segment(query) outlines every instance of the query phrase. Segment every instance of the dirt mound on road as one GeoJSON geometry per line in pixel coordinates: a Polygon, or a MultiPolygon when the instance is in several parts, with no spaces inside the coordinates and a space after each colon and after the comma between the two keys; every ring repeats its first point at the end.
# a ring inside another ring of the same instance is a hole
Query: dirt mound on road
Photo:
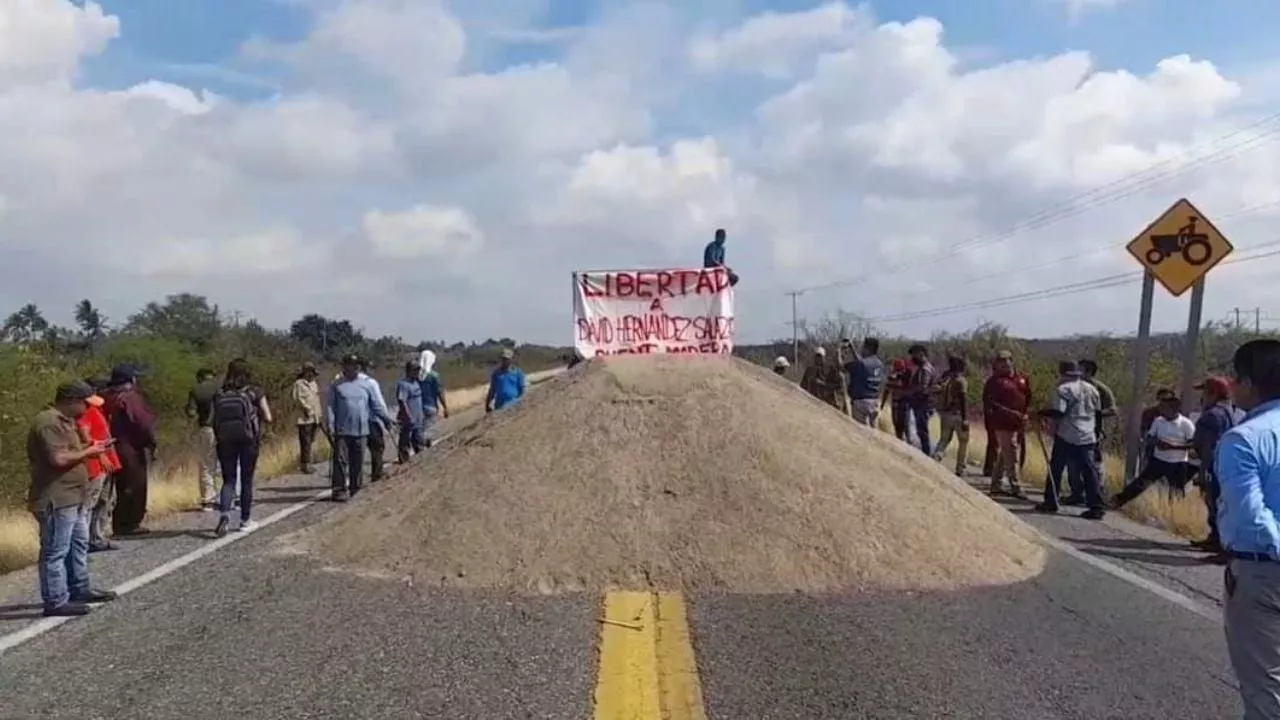
{"type": "Polygon", "coordinates": [[[625,586],[761,592],[818,592],[845,589],[944,589],[1015,582],[1039,573],[1044,554],[1029,528],[932,461],[880,433],[858,426],[767,371],[737,359],[652,355],[589,362],[533,391],[518,408],[498,413],[447,441],[438,454],[403,477],[374,488],[300,537],[303,547],[340,566],[403,578],[416,584],[493,588],[548,593],[625,586]]]}

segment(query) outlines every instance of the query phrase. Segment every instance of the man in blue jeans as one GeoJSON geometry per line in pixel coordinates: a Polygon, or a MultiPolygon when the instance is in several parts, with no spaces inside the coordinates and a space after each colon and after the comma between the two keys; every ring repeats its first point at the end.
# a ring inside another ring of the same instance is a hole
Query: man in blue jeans
{"type": "Polygon", "coordinates": [[[75,421],[87,410],[87,401],[95,392],[86,383],[74,382],[58,386],[53,405],[37,414],[28,435],[27,446],[30,475],[28,506],[39,524],[40,546],[38,569],[40,588],[45,616],[83,616],[90,611],[89,604],[114,600],[117,593],[93,589],[90,584],[88,566],[90,509],[86,507],[90,476],[84,460],[105,454],[109,443],[84,441],[75,421]]]}

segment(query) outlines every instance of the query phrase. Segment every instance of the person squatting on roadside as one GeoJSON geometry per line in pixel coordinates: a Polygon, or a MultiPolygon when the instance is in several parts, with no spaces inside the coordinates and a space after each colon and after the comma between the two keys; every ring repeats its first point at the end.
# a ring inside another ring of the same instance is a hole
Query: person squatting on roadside
{"type": "Polygon", "coordinates": [[[387,428],[393,425],[385,406],[371,384],[361,380],[362,361],[357,355],[347,355],[342,360],[342,372],[329,387],[323,429],[333,448],[331,467],[332,501],[343,502],[358,493],[363,486],[364,453],[372,427],[382,421],[387,428]]]}
{"type": "Polygon", "coordinates": [[[1211,553],[1221,553],[1222,549],[1217,521],[1220,487],[1213,461],[1219,443],[1223,435],[1238,423],[1239,417],[1232,401],[1232,390],[1230,381],[1223,377],[1210,377],[1195,386],[1201,393],[1201,411],[1195,422],[1193,441],[1192,461],[1199,466],[1197,482],[1201,489],[1207,512],[1208,535],[1204,540],[1193,542],[1193,546],[1211,553]]]}
{"type": "Polygon", "coordinates": [[[185,410],[186,416],[196,425],[199,452],[198,475],[198,483],[200,506],[203,511],[212,511],[217,503],[217,495],[215,489],[215,474],[220,473],[215,441],[211,422],[212,400],[220,386],[213,369],[203,368],[196,371],[195,385],[188,394],[185,410]]]}
{"type": "Polygon", "coordinates": [[[967,461],[969,444],[967,364],[963,358],[952,355],[948,357],[948,369],[941,378],[938,396],[938,408],[940,423],[939,441],[933,455],[936,461],[941,462],[954,436],[957,442],[955,472],[957,476],[964,477],[967,461]]]}
{"type": "Polygon", "coordinates": [[[125,363],[114,368],[103,396],[105,401],[104,410],[108,417],[121,467],[116,476],[116,504],[112,515],[113,535],[117,537],[148,534],[149,530],[143,526],[147,508],[149,472],[156,458],[155,416],[138,389],[139,368],[125,363]]]}
{"type": "Polygon", "coordinates": [[[84,381],[95,393],[87,399],[86,411],[76,420],[85,445],[100,443],[107,447],[101,456],[87,458],[85,462],[91,478],[85,502],[89,525],[89,553],[101,552],[115,549],[106,536],[107,525],[110,521],[111,508],[114,502],[114,474],[120,470],[120,462],[112,443],[109,422],[103,410],[105,400],[98,394],[106,385],[106,378],[91,378],[84,381]]]}
{"type": "Polygon", "coordinates": [[[260,451],[264,425],[274,421],[265,393],[252,385],[251,369],[247,360],[238,357],[229,363],[222,386],[214,396],[212,406],[212,423],[223,481],[219,504],[220,516],[215,529],[215,536],[221,537],[228,533],[238,477],[240,523],[236,529],[242,532],[251,531],[255,526],[251,519],[254,490],[254,478],[260,451]]]}
{"type": "Polygon", "coordinates": [[[1219,533],[1229,561],[1224,573],[1225,596],[1224,613],[1226,642],[1245,709],[1244,720],[1273,720],[1280,717],[1280,525],[1276,524],[1280,506],[1280,340],[1263,339],[1246,342],[1233,354],[1234,394],[1237,406],[1246,411],[1244,421],[1226,431],[1219,442],[1214,465],[1221,492],[1217,520],[1219,533]]]}
{"type": "Polygon", "coordinates": [[[851,360],[846,366],[847,379],[851,414],[855,422],[874,428],[876,427],[885,389],[886,371],[884,363],[878,355],[880,344],[878,338],[868,337],[863,340],[859,355],[851,360]]]}
{"type": "Polygon", "coordinates": [[[1018,436],[1025,428],[1031,399],[1029,385],[1023,376],[1015,372],[1012,352],[1000,350],[992,363],[993,372],[984,385],[982,398],[984,421],[989,433],[988,445],[996,447],[996,454],[990,474],[991,481],[989,493],[995,495],[1002,493],[1003,480],[1008,479],[1010,496],[1021,498],[1026,498],[1019,481],[1018,436]]]}
{"type": "Polygon", "coordinates": [[[115,592],[97,590],[91,586],[89,571],[89,517],[88,500],[92,470],[85,464],[88,459],[102,459],[110,442],[86,442],[77,422],[87,409],[89,399],[95,395],[93,389],[81,381],[58,386],[52,405],[35,416],[27,436],[27,451],[30,479],[27,497],[29,510],[38,522],[40,547],[37,568],[44,616],[85,616],[90,610],[89,604],[114,600],[115,592]]]}
{"type": "Polygon", "coordinates": [[[315,364],[306,361],[301,367],[298,375],[291,389],[291,400],[298,417],[296,423],[299,452],[299,469],[302,474],[309,474],[313,473],[314,445],[323,412],[319,386],[317,380],[318,373],[315,364]]]}
{"type": "Polygon", "coordinates": [[[1101,399],[1095,386],[1083,380],[1078,364],[1072,360],[1059,363],[1059,380],[1051,399],[1051,406],[1039,412],[1040,417],[1051,420],[1054,432],[1049,473],[1043,494],[1043,500],[1034,507],[1040,513],[1057,513],[1060,507],[1059,492],[1063,470],[1074,469],[1083,487],[1083,498],[1087,509],[1080,517],[1092,520],[1101,520],[1105,514],[1105,502],[1103,498],[1095,451],[1098,440],[1096,428],[1101,399]]]}
{"type": "Polygon", "coordinates": [[[425,414],[423,401],[422,370],[420,360],[414,359],[405,363],[405,375],[396,383],[396,397],[398,408],[397,418],[399,427],[397,442],[397,454],[398,462],[405,463],[414,455],[423,451],[425,447],[425,414]]]}
{"type": "Polygon", "coordinates": [[[1182,496],[1192,473],[1188,455],[1193,448],[1196,429],[1195,424],[1181,412],[1181,399],[1171,391],[1164,391],[1158,406],[1160,414],[1154,419],[1146,434],[1148,445],[1152,447],[1152,455],[1136,477],[1125,486],[1113,499],[1112,507],[1118,509],[1135,499],[1157,481],[1163,480],[1171,495],[1182,496]]]}

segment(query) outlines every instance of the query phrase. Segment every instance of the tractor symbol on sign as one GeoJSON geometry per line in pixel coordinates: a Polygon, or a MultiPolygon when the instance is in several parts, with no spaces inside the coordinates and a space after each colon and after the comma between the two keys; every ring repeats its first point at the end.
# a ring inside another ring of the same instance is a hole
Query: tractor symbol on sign
{"type": "Polygon", "coordinates": [[[1175,254],[1180,254],[1187,265],[1200,266],[1209,261],[1213,254],[1208,235],[1196,231],[1197,216],[1189,216],[1187,225],[1180,228],[1176,234],[1156,235],[1150,236],[1152,246],[1145,254],[1145,260],[1154,267],[1175,254]]]}

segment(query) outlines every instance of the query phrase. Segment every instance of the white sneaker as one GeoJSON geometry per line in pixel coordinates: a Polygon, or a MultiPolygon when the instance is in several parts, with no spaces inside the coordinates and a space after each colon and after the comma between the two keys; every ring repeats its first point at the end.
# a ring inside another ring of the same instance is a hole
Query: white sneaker
{"type": "Polygon", "coordinates": [[[249,532],[255,530],[258,526],[258,524],[252,520],[244,521],[237,527],[237,532],[249,532]]]}

